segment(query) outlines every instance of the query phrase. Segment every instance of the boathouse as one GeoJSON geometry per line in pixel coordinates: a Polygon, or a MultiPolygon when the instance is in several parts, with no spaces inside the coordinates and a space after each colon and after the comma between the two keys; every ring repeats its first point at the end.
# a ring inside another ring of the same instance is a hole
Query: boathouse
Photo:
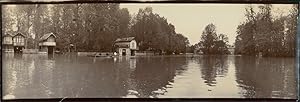
{"type": "Polygon", "coordinates": [[[129,37],[125,38],[119,38],[115,40],[114,44],[114,48],[115,48],[117,53],[119,54],[117,55],[124,56],[134,56],[136,52],[137,48],[137,44],[135,38],[133,37],[129,37]]]}
{"type": "Polygon", "coordinates": [[[39,51],[43,53],[52,54],[54,54],[55,50],[54,52],[56,44],[56,36],[52,33],[48,33],[44,35],[40,38],[39,45],[39,51]]]}
{"type": "Polygon", "coordinates": [[[25,38],[26,36],[20,33],[18,33],[12,37],[14,52],[17,53],[22,53],[25,46],[25,38]]]}
{"type": "Polygon", "coordinates": [[[233,56],[234,52],[235,47],[233,46],[229,46],[228,49],[231,55],[232,54],[233,56]]]}
{"type": "Polygon", "coordinates": [[[3,48],[3,52],[14,52],[13,42],[12,37],[13,39],[13,36],[9,34],[5,34],[4,36],[3,34],[2,46],[3,46],[2,50],[3,48]]]}

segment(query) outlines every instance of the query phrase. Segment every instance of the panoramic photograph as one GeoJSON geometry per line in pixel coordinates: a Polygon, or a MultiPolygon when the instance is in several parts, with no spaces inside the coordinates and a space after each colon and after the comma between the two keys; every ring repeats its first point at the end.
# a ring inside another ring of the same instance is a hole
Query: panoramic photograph
{"type": "Polygon", "coordinates": [[[1,48],[2,62],[2,90],[3,100],[28,99],[49,99],[58,98],[62,99],[75,98],[254,98],[297,99],[296,42],[298,10],[298,4],[204,4],[146,3],[75,3],[71,4],[8,4],[2,5],[2,44],[1,48]]]}

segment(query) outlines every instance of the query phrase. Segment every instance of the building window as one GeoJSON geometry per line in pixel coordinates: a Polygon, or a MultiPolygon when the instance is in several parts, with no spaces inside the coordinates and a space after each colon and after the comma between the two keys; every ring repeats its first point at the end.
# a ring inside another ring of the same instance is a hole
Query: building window
{"type": "Polygon", "coordinates": [[[132,43],[132,48],[135,48],[135,43],[132,43]]]}
{"type": "Polygon", "coordinates": [[[14,43],[18,42],[17,41],[17,38],[14,38],[14,43]]]}
{"type": "Polygon", "coordinates": [[[21,36],[17,36],[13,38],[13,43],[21,44],[24,43],[24,38],[21,36]]]}

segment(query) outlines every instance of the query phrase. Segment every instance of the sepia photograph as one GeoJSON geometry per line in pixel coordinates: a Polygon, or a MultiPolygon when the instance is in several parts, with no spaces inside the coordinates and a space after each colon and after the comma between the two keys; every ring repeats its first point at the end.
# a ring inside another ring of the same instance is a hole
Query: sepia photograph
{"type": "Polygon", "coordinates": [[[298,92],[296,52],[298,4],[267,4],[193,3],[68,3],[56,4],[1,4],[2,14],[2,44],[1,48],[2,62],[2,100],[43,99],[61,99],[60,102],[66,99],[95,98],[159,98],[232,98],[257,99],[261,98],[268,99],[298,99],[298,92]]]}

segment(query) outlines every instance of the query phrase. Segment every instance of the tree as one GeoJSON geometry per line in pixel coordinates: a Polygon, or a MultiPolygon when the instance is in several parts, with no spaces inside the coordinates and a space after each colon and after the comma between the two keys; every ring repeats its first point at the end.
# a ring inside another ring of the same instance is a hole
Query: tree
{"type": "Polygon", "coordinates": [[[28,36],[27,42],[28,48],[38,48],[38,44],[39,40],[44,34],[52,32],[57,36],[56,40],[57,44],[56,49],[58,50],[67,51],[70,44],[74,44],[78,51],[112,51],[114,41],[118,38],[128,37],[131,36],[135,37],[139,44],[140,50],[150,50],[160,52],[185,52],[185,48],[189,43],[186,37],[181,34],[177,34],[175,31],[175,26],[168,22],[166,18],[162,17],[158,14],[153,13],[152,8],[148,7],[141,9],[138,14],[132,17],[129,13],[128,9],[119,7],[119,4],[114,3],[100,4],[39,4],[31,5],[3,6],[3,28],[3,33],[12,33],[21,32],[28,36]]]}
{"type": "Polygon", "coordinates": [[[286,47],[286,52],[287,56],[295,56],[296,54],[296,42],[297,26],[297,19],[300,19],[298,18],[299,12],[299,10],[298,5],[295,4],[290,11],[290,13],[287,17],[287,19],[285,23],[286,25],[286,34],[285,41],[284,41],[287,48],[286,47]]]}
{"type": "Polygon", "coordinates": [[[237,29],[237,35],[235,45],[235,51],[237,54],[250,55],[256,55],[261,54],[264,56],[294,56],[294,51],[293,47],[295,42],[294,38],[296,33],[296,24],[295,24],[297,17],[296,15],[292,16],[291,15],[296,14],[298,13],[292,13],[296,11],[298,9],[291,9],[291,14],[287,16],[283,16],[275,17],[271,14],[272,6],[273,5],[267,4],[258,7],[259,11],[255,13],[253,10],[252,6],[247,7],[245,16],[247,17],[246,21],[239,25],[237,29]]]}
{"type": "Polygon", "coordinates": [[[203,53],[204,54],[228,54],[228,38],[227,36],[223,34],[219,34],[219,36],[216,32],[216,27],[215,25],[211,23],[206,26],[201,36],[201,41],[199,42],[200,48],[200,49],[203,53]]]}
{"type": "Polygon", "coordinates": [[[208,24],[205,28],[201,36],[200,47],[201,47],[201,51],[205,54],[212,54],[213,52],[214,42],[217,41],[217,37],[216,28],[214,24],[208,24]]]}
{"type": "Polygon", "coordinates": [[[181,34],[176,34],[175,30],[175,26],[170,23],[168,23],[167,19],[157,14],[153,13],[152,9],[151,7],[147,7],[143,9],[139,9],[138,15],[134,16],[134,17],[132,21],[131,32],[132,36],[136,37],[137,42],[139,45],[140,50],[149,50],[158,52],[163,53],[161,52],[166,52],[170,54],[174,52],[178,53],[187,51],[185,49],[186,47],[189,43],[186,37],[185,37],[181,34]]]}
{"type": "Polygon", "coordinates": [[[215,46],[213,47],[214,51],[217,51],[214,53],[221,54],[229,54],[230,53],[228,49],[228,45],[229,47],[228,42],[228,37],[224,34],[220,34],[218,35],[218,39],[219,40],[215,41],[215,46]]]}
{"type": "Polygon", "coordinates": [[[14,31],[13,27],[16,23],[14,19],[14,15],[13,11],[14,13],[14,8],[7,6],[2,6],[2,14],[3,12],[2,17],[2,30],[3,34],[12,34],[14,31]]]}
{"type": "Polygon", "coordinates": [[[3,6],[3,15],[4,13],[3,22],[3,33],[8,33],[13,35],[17,33],[21,33],[25,35],[26,36],[25,43],[25,48],[31,48],[35,47],[32,45],[27,44],[29,43],[35,43],[31,40],[33,40],[33,36],[32,36],[34,32],[32,29],[33,29],[34,21],[34,16],[33,14],[35,10],[35,6],[31,5],[22,5],[14,6],[10,5],[7,5],[3,6]]]}

